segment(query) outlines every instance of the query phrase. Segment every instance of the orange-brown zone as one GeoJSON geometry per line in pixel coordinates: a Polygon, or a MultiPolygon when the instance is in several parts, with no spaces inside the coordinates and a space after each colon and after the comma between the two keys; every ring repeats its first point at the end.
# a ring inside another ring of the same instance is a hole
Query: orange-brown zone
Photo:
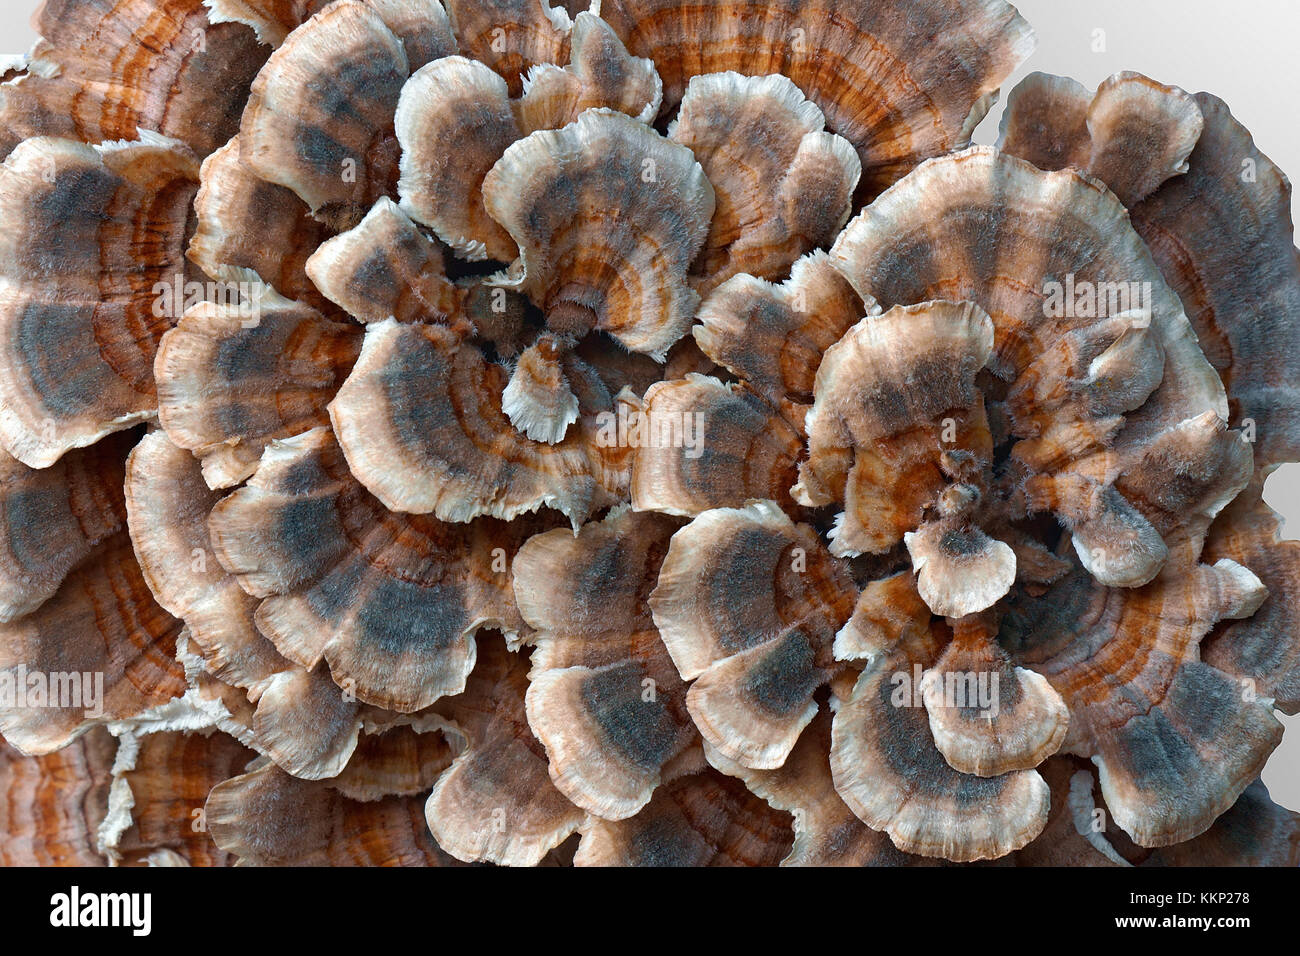
{"type": "Polygon", "coordinates": [[[393,356],[382,376],[384,395],[392,410],[394,424],[402,441],[413,450],[436,445],[439,457],[454,474],[469,473],[477,459],[496,460],[503,474],[535,470],[538,462],[552,462],[565,469],[564,459],[545,446],[523,440],[503,442],[500,436],[514,434],[514,428],[501,408],[501,397],[510,374],[498,363],[487,361],[479,348],[470,342],[458,342],[456,334],[431,325],[412,329],[415,339],[393,356]]]}
{"type": "Polygon", "coordinates": [[[423,816],[422,800],[394,795],[363,803],[349,798],[325,783],[296,779],[271,766],[229,780],[212,790],[205,806],[213,839],[232,853],[255,864],[278,866],[454,866],[457,862],[440,850],[429,832],[423,816]]]}
{"type": "Polygon", "coordinates": [[[860,7],[860,19],[828,0],[767,2],[755,0],[720,7],[709,3],[682,3],[678,0],[607,0],[600,14],[621,36],[631,54],[653,59],[664,83],[664,112],[678,105],[690,76],[733,70],[747,75],[784,74],[823,109],[829,129],[856,144],[864,165],[859,195],[869,199],[897,180],[920,160],[956,147],[960,128],[988,73],[1013,65],[1005,23],[981,18],[981,4],[972,15],[951,2],[914,5],[905,37],[889,27],[886,8],[860,7]],[[960,53],[934,46],[933,39],[963,31],[975,30],[988,45],[977,53],[967,46],[960,53]],[[910,64],[902,60],[919,37],[931,45],[910,64]],[[921,91],[932,85],[950,92],[951,99],[944,103],[921,91]]]}
{"type": "MultiPolygon", "coordinates": [[[[488,65],[505,79],[512,99],[523,93],[523,77],[533,66],[541,64],[568,64],[570,57],[570,36],[559,30],[542,13],[542,0],[448,0],[448,9],[455,22],[455,30],[462,54],[488,65]]],[[[563,9],[563,4],[555,3],[556,7],[563,9]]]]}
{"type": "Polygon", "coordinates": [[[627,822],[601,824],[601,843],[608,841],[610,859],[601,861],[611,865],[658,866],[774,866],[789,853],[793,840],[790,814],[772,809],[737,780],[710,770],[665,783],[642,812],[627,822]]]}
{"type": "Polygon", "coordinates": [[[61,64],[60,75],[47,79],[29,73],[19,89],[4,92],[0,112],[5,121],[0,139],[0,152],[6,153],[25,137],[36,135],[63,135],[88,143],[136,139],[139,129],[151,129],[179,139],[204,156],[226,141],[237,130],[251,82],[270,53],[247,27],[232,23],[210,25],[203,0],[47,0],[37,16],[36,27],[45,40],[37,46],[36,55],[61,64]]]}
{"type": "Polygon", "coordinates": [[[104,866],[107,861],[96,849],[96,830],[106,815],[112,765],[118,742],[102,727],[87,734],[62,749],[41,757],[24,757],[7,745],[0,745],[0,834],[0,864],[7,866],[104,866]]]}

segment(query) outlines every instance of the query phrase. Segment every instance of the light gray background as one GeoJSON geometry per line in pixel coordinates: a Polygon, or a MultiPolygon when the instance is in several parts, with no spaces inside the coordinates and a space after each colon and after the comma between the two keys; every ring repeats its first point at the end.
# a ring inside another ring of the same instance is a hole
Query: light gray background
{"type": "MultiPolygon", "coordinates": [[[[1300,56],[1293,47],[1300,32],[1300,0],[1019,0],[1016,5],[1038,32],[1038,50],[1004,87],[1004,95],[1024,74],[1036,70],[1069,75],[1093,89],[1110,74],[1129,68],[1194,92],[1209,90],[1225,100],[1237,118],[1252,132],[1260,149],[1291,175],[1300,177],[1300,56]],[[1097,30],[1104,31],[1104,51],[1094,51],[1097,30]]],[[[1289,727],[1282,745],[1273,755],[1262,774],[1276,801],[1300,811],[1300,717],[1278,716],[1289,727]]],[[[1273,474],[1266,485],[1265,499],[1288,519],[1287,539],[1300,536],[1300,465],[1287,465],[1273,474]]],[[[0,52],[26,52],[36,37],[28,21],[39,0],[0,0],[0,52]]],[[[975,133],[977,142],[994,143],[1002,111],[1000,103],[975,133]]]]}

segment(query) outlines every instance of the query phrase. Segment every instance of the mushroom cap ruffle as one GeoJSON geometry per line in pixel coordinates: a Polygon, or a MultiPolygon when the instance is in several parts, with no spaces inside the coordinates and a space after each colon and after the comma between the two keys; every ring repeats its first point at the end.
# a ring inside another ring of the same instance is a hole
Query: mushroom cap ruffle
{"type": "Polygon", "coordinates": [[[964,146],[991,104],[996,88],[1034,48],[1033,32],[1010,4],[999,2],[961,3],[956,0],[917,0],[885,5],[856,0],[850,2],[787,0],[699,6],[679,0],[603,0],[600,11],[634,55],[651,58],[663,79],[665,108],[678,105],[692,76],[730,71],[752,76],[783,74],[826,114],[828,129],[850,141],[860,154],[866,198],[874,196],[925,158],[964,146]]]}
{"type": "Polygon", "coordinates": [[[638,412],[628,418],[634,452],[631,477],[631,501],[634,508],[688,517],[718,506],[740,506],[752,499],[774,500],[786,506],[793,505],[789,493],[803,445],[801,412],[788,403],[773,406],[743,385],[725,385],[717,379],[689,372],[684,379],[659,382],[650,387],[638,412]]]}
{"type": "Polygon", "coordinates": [[[463,694],[445,701],[438,707],[465,732],[469,744],[437,782],[425,806],[426,820],[440,847],[461,861],[533,866],[580,828],[588,814],[565,798],[551,781],[546,752],[529,727],[526,714],[527,662],[517,654],[510,653],[498,638],[482,639],[478,663],[463,694]]]}
{"type": "Polygon", "coordinates": [[[916,699],[918,688],[913,688],[910,705],[898,697],[916,668],[924,667],[938,644],[929,632],[870,662],[845,697],[841,697],[832,728],[831,767],[837,791],[856,815],[872,828],[886,832],[900,851],[959,862],[998,858],[1029,843],[1045,826],[1050,803],[1049,790],[1041,776],[1033,770],[1017,770],[989,778],[961,773],[950,766],[933,744],[924,705],[916,699]]]}
{"type": "Polygon", "coordinates": [[[260,281],[287,298],[317,307],[325,305],[305,270],[307,259],[329,234],[325,226],[311,216],[309,207],[290,189],[261,179],[245,164],[238,134],[204,160],[200,173],[201,184],[194,203],[195,229],[185,256],[211,278],[234,284],[260,281]]]}
{"type": "Polygon", "coordinates": [[[635,817],[617,822],[590,817],[582,830],[582,840],[574,860],[576,866],[774,866],[790,853],[791,841],[790,815],[775,810],[738,781],[705,766],[694,773],[686,773],[661,786],[647,807],[635,817]]]}
{"type": "Polygon", "coordinates": [[[381,197],[356,227],[322,242],[305,262],[305,271],[321,294],[364,324],[392,318],[402,321],[447,319],[461,310],[461,293],[447,276],[443,254],[434,242],[424,236],[410,219],[390,198],[381,197]]]}
{"type": "Polygon", "coordinates": [[[704,353],[773,403],[786,399],[798,402],[811,402],[815,375],[823,354],[859,319],[879,311],[873,302],[865,306],[846,279],[834,268],[825,252],[815,251],[794,262],[788,279],[778,285],[743,273],[727,280],[702,302],[692,334],[704,353]]]}
{"type": "Polygon", "coordinates": [[[1218,620],[1248,618],[1267,596],[1257,577],[1228,558],[1214,563],[1167,569],[1153,582],[1138,589],[1105,588],[1076,570],[1036,598],[1025,598],[1004,622],[1002,642],[1019,662],[1045,676],[1070,708],[1070,727],[1064,749],[1092,758],[1100,770],[1101,791],[1117,822],[1139,845],[1160,847],[1192,838],[1209,827],[1255,777],[1280,738],[1281,728],[1264,698],[1245,699],[1236,680],[1198,659],[1198,644],[1218,620]]]}
{"type": "Polygon", "coordinates": [[[392,131],[393,115],[402,86],[413,68],[402,41],[375,8],[355,0],[338,0],[292,33],[272,55],[254,81],[240,127],[241,158],[261,179],[291,189],[327,224],[345,227],[355,224],[378,196],[390,191],[396,177],[397,143],[392,131]]]}
{"type": "Polygon", "coordinates": [[[686,704],[706,742],[727,758],[758,769],[780,767],[817,709],[813,691],[828,681],[834,669],[832,646],[834,635],[850,614],[857,593],[846,571],[832,558],[810,527],[793,523],[773,502],[755,502],[741,509],[718,509],[704,512],[674,535],[650,601],[656,625],[683,680],[693,681],[686,704]]]}
{"type": "Polygon", "coordinates": [[[547,327],[557,333],[579,337],[596,328],[607,332],[629,349],[660,360],[689,327],[699,298],[687,281],[687,270],[702,246],[714,211],[714,190],[691,152],[625,115],[608,109],[593,109],[559,131],[540,131],[512,145],[490,170],[482,185],[486,211],[510,233],[521,253],[508,272],[507,285],[524,291],[546,315],[547,327]]]}
{"type": "Polygon", "coordinates": [[[599,482],[602,473],[593,437],[583,424],[554,445],[532,440],[517,432],[502,408],[507,373],[464,336],[444,327],[383,322],[368,325],[359,359],[329,407],[332,423],[353,474],[390,509],[418,514],[432,513],[444,521],[463,522],[481,514],[510,519],[546,505],[568,516],[576,525],[604,502],[610,493],[599,482]]]}
{"type": "Polygon", "coordinates": [[[41,37],[21,74],[0,85],[0,155],[8,155],[23,139],[36,136],[64,136],[89,144],[137,138],[145,130],[181,140],[204,157],[236,132],[251,82],[267,55],[252,31],[213,14],[205,0],[89,0],[48,0],[40,5],[33,21],[41,37]]]}
{"type": "MultiPolygon", "coordinates": [[[[648,122],[660,106],[661,85],[651,63],[629,55],[603,21],[588,13],[579,13],[573,27],[572,63],[567,67],[539,63],[530,70],[522,97],[517,88],[518,76],[498,75],[485,61],[459,56],[444,57],[418,70],[402,90],[395,117],[396,134],[402,146],[398,190],[411,217],[428,226],[457,253],[470,259],[488,258],[509,263],[518,254],[514,238],[485,209],[482,187],[485,177],[512,144],[532,132],[566,126],[587,109],[606,106],[648,122]]],[[[492,23],[494,31],[506,29],[501,23],[492,23]]]]}
{"type": "Polygon", "coordinates": [[[107,538],[122,528],[125,520],[121,489],[124,475],[121,462],[130,442],[128,436],[115,436],[87,448],[70,452],[49,468],[31,469],[0,451],[0,529],[4,530],[0,547],[0,622],[6,623],[22,617],[52,597],[67,574],[107,538]]]}
{"type": "Polygon", "coordinates": [[[1138,73],[1122,72],[1108,78],[1091,97],[1081,85],[1067,78],[1033,72],[1010,92],[1002,121],[998,146],[1003,152],[1026,159],[1043,170],[1053,170],[1073,166],[1105,182],[1127,208],[1149,196],[1169,178],[1188,172],[1188,157],[1202,133],[1202,114],[1194,98],[1176,87],[1162,85],[1138,73]]]}
{"type": "Polygon", "coordinates": [[[263,599],[256,612],[257,625],[283,655],[310,670],[324,658],[336,682],[369,704],[403,712],[419,711],[444,696],[461,692],[476,659],[472,634],[481,627],[500,627],[515,633],[520,627],[503,562],[528,533],[523,524],[501,526],[486,519],[470,524],[446,524],[431,518],[390,512],[365,491],[349,471],[329,429],[317,429],[270,446],[250,481],[216,505],[209,521],[216,555],[250,595],[263,599]],[[390,613],[393,606],[407,609],[401,620],[390,613]]]}
{"type": "Polygon", "coordinates": [[[200,169],[193,154],[180,144],[145,133],[139,142],[93,146],[45,137],[25,140],[0,167],[0,219],[10,223],[0,242],[0,440],[8,452],[33,467],[46,467],[71,448],[84,446],[150,417],[156,406],[152,367],[160,338],[180,314],[171,306],[185,295],[184,243],[200,169]]]}
{"type": "Polygon", "coordinates": [[[30,754],[44,754],[63,746],[97,723],[129,718],[180,695],[185,689],[184,674],[176,659],[176,641],[181,625],[156,603],[144,580],[126,532],[110,536],[65,577],[56,594],[23,618],[0,626],[0,674],[9,688],[10,705],[0,709],[0,731],[9,743],[30,754]],[[81,680],[82,675],[95,675],[95,702],[83,696],[92,692],[81,680]],[[65,688],[64,680],[60,675],[70,675],[72,683],[65,688]],[[30,678],[44,677],[34,684],[30,678]]]}
{"type": "Polygon", "coordinates": [[[328,422],[327,406],[353,367],[361,348],[360,330],[354,325],[328,320],[310,307],[287,301],[264,289],[261,299],[236,306],[203,303],[192,308],[163,338],[155,362],[160,424],[174,443],[195,453],[202,460],[205,479],[212,488],[232,487],[250,476],[269,441],[295,435],[328,422]]]}
{"type": "Polygon", "coordinates": [[[1254,144],[1249,133],[1218,98],[1202,92],[1195,97],[1206,125],[1188,161],[1189,173],[1166,182],[1156,193],[1132,209],[1134,227],[1149,246],[1167,281],[1182,300],[1206,355],[1225,383],[1233,424],[1254,422],[1256,470],[1265,475],[1280,463],[1300,458],[1297,381],[1300,338],[1295,316],[1300,313],[1300,257],[1294,243],[1289,180],[1254,144]]]}
{"type": "Polygon", "coordinates": [[[849,141],[825,132],[822,112],[785,76],[746,77],[730,72],[692,77],[668,133],[669,138],[690,148],[715,191],[717,206],[710,223],[708,237],[697,258],[698,289],[703,294],[740,272],[771,280],[783,276],[797,257],[812,249],[829,246],[849,216],[861,166],[849,141]]]}
{"type": "Polygon", "coordinates": [[[610,820],[631,817],[650,801],[665,766],[699,739],[686,709],[686,689],[660,639],[646,603],[677,523],[668,518],[618,509],[599,523],[587,523],[576,537],[565,528],[532,537],[518,552],[512,568],[516,595],[524,621],[537,630],[527,638],[533,646],[526,704],[530,726],[547,750],[552,781],[570,800],[596,816],[610,820]]]}
{"type": "Polygon", "coordinates": [[[422,817],[419,799],[394,795],[366,803],[352,799],[322,781],[306,781],[290,776],[268,761],[213,787],[204,808],[212,839],[244,863],[267,866],[455,866],[457,862],[437,846],[422,817]]]}
{"type": "Polygon", "coordinates": [[[356,702],[348,702],[321,667],[309,671],[281,656],[254,623],[257,602],[219,562],[209,530],[209,514],[223,495],[208,489],[193,455],[171,444],[163,432],[156,431],[142,438],[127,460],[126,488],[129,528],[143,576],[160,605],[187,624],[188,643],[208,673],[225,684],[243,690],[248,709],[246,734],[240,739],[291,773],[305,778],[331,777],[342,771],[356,747],[361,723],[356,702]]]}

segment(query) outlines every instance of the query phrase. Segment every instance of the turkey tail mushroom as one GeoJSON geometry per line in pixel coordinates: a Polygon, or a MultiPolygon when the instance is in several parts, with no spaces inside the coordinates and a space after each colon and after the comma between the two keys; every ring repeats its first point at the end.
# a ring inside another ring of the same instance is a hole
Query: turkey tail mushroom
{"type": "Polygon", "coordinates": [[[186,281],[184,251],[200,169],[193,153],[181,144],[146,133],[140,141],[91,147],[61,139],[35,138],[24,141],[0,167],[0,221],[8,224],[0,240],[0,444],[31,467],[45,468],[71,449],[84,446],[152,417],[156,408],[153,363],[162,336],[181,315],[174,302],[184,301],[186,281]]]}
{"type": "Polygon", "coordinates": [[[8,155],[23,139],[39,136],[64,136],[90,144],[136,139],[144,130],[181,140],[202,158],[236,133],[252,80],[268,56],[251,30],[214,13],[206,0],[46,0],[39,8],[34,24],[41,36],[22,75],[0,85],[0,155],[8,155]]]}

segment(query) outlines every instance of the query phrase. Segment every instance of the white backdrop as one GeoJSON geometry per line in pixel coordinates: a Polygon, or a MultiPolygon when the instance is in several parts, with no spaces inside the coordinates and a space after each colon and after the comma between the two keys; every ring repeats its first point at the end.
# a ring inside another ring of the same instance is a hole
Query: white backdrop
{"type": "MultiPolygon", "coordinates": [[[[1251,130],[1260,149],[1291,175],[1300,177],[1300,125],[1296,103],[1300,95],[1300,59],[1293,48],[1300,31],[1300,0],[1019,0],[1016,4],[1040,37],[1037,51],[1004,88],[1004,95],[1024,74],[1036,70],[1069,75],[1092,88],[1118,70],[1135,70],[1194,92],[1207,90],[1223,98],[1240,121],[1251,130]]],[[[1262,775],[1276,801],[1300,811],[1300,719],[1278,715],[1289,727],[1282,746],[1275,752],[1262,775]]],[[[25,52],[36,37],[28,21],[39,0],[0,0],[0,52],[25,52]]],[[[1266,500],[1289,519],[1288,539],[1300,536],[1300,464],[1276,471],[1266,486],[1266,500]]],[[[1002,111],[1000,103],[975,133],[977,142],[994,143],[1002,111]]]]}

